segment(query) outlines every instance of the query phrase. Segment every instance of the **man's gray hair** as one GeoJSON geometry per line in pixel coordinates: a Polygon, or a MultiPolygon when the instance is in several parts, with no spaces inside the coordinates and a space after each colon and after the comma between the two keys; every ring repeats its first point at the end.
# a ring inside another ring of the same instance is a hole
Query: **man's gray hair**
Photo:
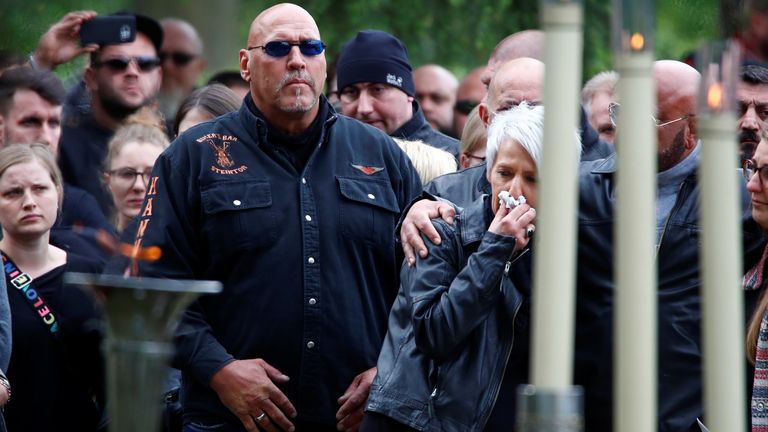
{"type": "MultiPolygon", "coordinates": [[[[543,148],[543,137],[544,109],[542,105],[530,106],[526,101],[506,111],[496,114],[489,127],[486,151],[487,173],[489,177],[501,144],[509,140],[513,140],[526,150],[533,160],[539,173],[540,173],[543,148]]],[[[574,129],[572,145],[577,155],[581,155],[581,142],[580,137],[574,129]]]]}
{"type": "Polygon", "coordinates": [[[594,96],[599,92],[606,92],[609,96],[613,97],[617,83],[620,75],[614,71],[610,70],[601,72],[592,77],[584,86],[581,92],[581,103],[586,112],[587,116],[589,116],[591,112],[591,103],[594,96]]]}

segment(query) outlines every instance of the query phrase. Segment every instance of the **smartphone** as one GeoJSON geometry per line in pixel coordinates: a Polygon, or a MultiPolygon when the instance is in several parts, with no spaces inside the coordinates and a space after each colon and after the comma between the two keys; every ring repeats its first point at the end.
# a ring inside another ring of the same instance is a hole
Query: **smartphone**
{"type": "Polygon", "coordinates": [[[136,37],[136,21],[135,16],[129,15],[121,16],[98,16],[82,24],[80,31],[80,37],[81,45],[95,44],[102,45],[125,43],[134,41],[136,37]]]}

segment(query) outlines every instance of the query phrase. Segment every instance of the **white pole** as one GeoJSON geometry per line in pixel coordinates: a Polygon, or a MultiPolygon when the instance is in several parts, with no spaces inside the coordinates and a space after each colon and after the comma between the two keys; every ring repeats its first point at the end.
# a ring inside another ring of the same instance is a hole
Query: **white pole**
{"type": "Polygon", "coordinates": [[[621,108],[617,131],[617,147],[615,253],[614,373],[615,405],[614,430],[625,432],[655,432],[657,425],[657,272],[655,260],[656,216],[657,134],[651,119],[656,101],[656,94],[653,76],[653,54],[650,49],[638,52],[620,52],[616,60],[617,69],[620,75],[618,92],[621,108]]]}
{"type": "Polygon", "coordinates": [[[540,390],[565,390],[572,386],[572,372],[574,337],[575,264],[578,190],[577,185],[577,155],[570,150],[578,122],[579,112],[578,108],[582,63],[582,4],[558,1],[541,3],[542,27],[546,34],[544,56],[546,68],[544,87],[545,116],[544,121],[544,144],[539,182],[536,251],[534,255],[534,287],[532,295],[532,383],[540,390]]]}
{"type": "MultiPolygon", "coordinates": [[[[704,391],[704,410],[708,429],[713,431],[745,432],[744,346],[744,325],[741,287],[742,269],[741,224],[740,217],[741,201],[737,167],[736,115],[728,110],[709,112],[700,109],[701,113],[698,123],[699,134],[702,144],[700,169],[702,244],[702,275],[703,279],[702,300],[704,391]]],[[[722,97],[722,89],[718,89],[716,84],[711,84],[707,90],[711,105],[713,98],[722,97]]]]}

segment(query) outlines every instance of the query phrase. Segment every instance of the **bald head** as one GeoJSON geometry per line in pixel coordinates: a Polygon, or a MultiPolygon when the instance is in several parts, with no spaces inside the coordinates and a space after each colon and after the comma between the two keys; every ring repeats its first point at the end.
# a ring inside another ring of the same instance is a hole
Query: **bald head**
{"type": "Polygon", "coordinates": [[[480,114],[487,126],[490,122],[494,114],[506,110],[525,101],[535,104],[543,103],[543,84],[545,67],[541,61],[529,58],[519,58],[502,64],[495,73],[490,83],[485,104],[481,105],[480,114]]]}
{"type": "Polygon", "coordinates": [[[314,18],[310,15],[308,11],[297,5],[289,3],[282,3],[273,6],[261,12],[253,21],[250,28],[248,38],[248,46],[252,46],[261,45],[267,35],[276,28],[281,27],[292,27],[298,29],[306,29],[308,25],[316,34],[311,38],[316,39],[320,39],[320,33],[314,18]]]}
{"type": "Polygon", "coordinates": [[[654,74],[657,92],[659,110],[660,109],[676,104],[684,104],[687,110],[692,114],[696,114],[696,101],[699,88],[700,74],[692,67],[682,62],[671,60],[661,60],[654,63],[654,74]]]}
{"type": "Polygon", "coordinates": [[[197,53],[202,54],[203,48],[203,43],[201,38],[197,31],[189,22],[176,18],[166,18],[160,21],[163,31],[163,48],[165,48],[169,39],[180,41],[189,49],[197,53]]]}
{"type": "Polygon", "coordinates": [[[461,136],[470,111],[479,104],[484,97],[486,92],[486,88],[482,83],[480,78],[485,69],[485,66],[480,66],[470,71],[460,82],[456,95],[456,103],[454,109],[453,129],[455,136],[461,136]]]}
{"type": "Polygon", "coordinates": [[[419,102],[427,120],[434,129],[446,132],[450,132],[453,120],[453,108],[455,103],[458,81],[452,73],[441,66],[434,64],[428,64],[414,70],[413,77],[416,97],[419,102]]]}
{"type": "MultiPolygon", "coordinates": [[[[206,66],[206,62],[203,56],[203,43],[198,33],[190,23],[177,18],[166,18],[161,21],[164,36],[160,55],[162,59],[163,77],[161,84],[161,102],[166,98],[170,99],[169,103],[176,105],[182,97],[186,97],[193,89],[206,66]]],[[[171,113],[166,111],[166,115],[171,113]]]]}
{"type": "Polygon", "coordinates": [[[659,172],[665,171],[675,166],[694,151],[697,141],[695,117],[697,113],[697,97],[700,79],[700,74],[692,67],[684,63],[671,60],[662,60],[654,63],[654,72],[657,94],[657,124],[663,125],[657,127],[658,147],[658,168],[659,172]]]}
{"type": "Polygon", "coordinates": [[[544,37],[544,33],[539,30],[524,30],[508,36],[498,43],[490,55],[485,73],[482,75],[481,80],[486,87],[489,85],[491,78],[500,65],[508,61],[523,57],[535,59],[540,61],[543,59],[544,37]]]}

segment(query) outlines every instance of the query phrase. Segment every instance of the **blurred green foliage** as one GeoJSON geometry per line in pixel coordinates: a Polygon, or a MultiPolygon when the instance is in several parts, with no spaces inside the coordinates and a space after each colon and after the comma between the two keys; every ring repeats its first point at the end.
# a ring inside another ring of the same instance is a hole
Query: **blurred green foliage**
{"type": "MultiPolygon", "coordinates": [[[[345,0],[305,0],[297,1],[315,16],[328,49],[329,62],[335,57],[344,42],[354,36],[359,29],[376,28],[393,33],[407,44],[413,66],[428,63],[440,63],[460,76],[478,65],[483,65],[495,44],[506,35],[524,29],[538,27],[538,0],[345,0]]],[[[33,49],[40,35],[69,10],[92,9],[102,13],[134,8],[138,0],[50,0],[44,1],[2,0],[0,7],[0,48],[27,54],[33,49]]],[[[681,58],[704,40],[716,37],[718,26],[718,3],[714,0],[657,0],[656,44],[657,58],[681,58]]],[[[585,10],[583,79],[587,79],[599,71],[611,68],[610,35],[611,4],[609,0],[585,0],[585,10]]],[[[239,0],[239,12],[231,18],[239,30],[241,40],[245,40],[250,22],[260,11],[274,3],[257,0],[239,0]]],[[[213,1],[181,0],[162,6],[166,10],[215,7],[213,1]]],[[[78,69],[79,63],[56,71],[64,77],[78,69]]],[[[211,23],[215,25],[232,25],[232,23],[211,23]]]]}

